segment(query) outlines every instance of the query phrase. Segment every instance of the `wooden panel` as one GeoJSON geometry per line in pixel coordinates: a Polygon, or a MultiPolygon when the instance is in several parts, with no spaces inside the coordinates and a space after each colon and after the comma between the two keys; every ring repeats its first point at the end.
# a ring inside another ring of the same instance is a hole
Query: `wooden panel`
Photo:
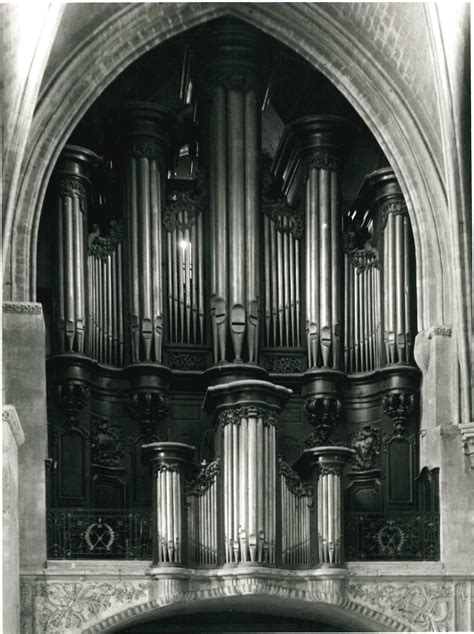
{"type": "Polygon", "coordinates": [[[401,438],[393,438],[387,445],[387,467],[388,489],[388,505],[408,505],[413,503],[413,476],[412,453],[412,447],[409,440],[401,438]]]}
{"type": "Polygon", "coordinates": [[[382,509],[382,494],[380,476],[380,470],[375,470],[371,472],[359,473],[349,473],[348,476],[349,483],[346,494],[348,512],[380,512],[382,509]]]}
{"type": "Polygon", "coordinates": [[[92,491],[93,507],[103,509],[123,509],[127,507],[126,492],[126,484],[119,474],[99,473],[93,475],[92,484],[92,491]]]}
{"type": "Polygon", "coordinates": [[[58,460],[58,482],[59,486],[58,495],[59,501],[63,504],[69,504],[82,505],[86,503],[86,479],[87,475],[85,472],[85,439],[82,433],[78,430],[72,430],[61,434],[59,437],[58,460]]]}

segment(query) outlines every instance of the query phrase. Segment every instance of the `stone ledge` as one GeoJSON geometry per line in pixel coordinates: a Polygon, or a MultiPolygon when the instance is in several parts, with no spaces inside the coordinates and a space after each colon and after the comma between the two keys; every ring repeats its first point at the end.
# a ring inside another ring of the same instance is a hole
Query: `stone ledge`
{"type": "Polygon", "coordinates": [[[25,436],[15,407],[11,405],[4,405],[2,409],[2,417],[3,423],[7,423],[15,440],[18,447],[20,447],[25,441],[25,436]]]}

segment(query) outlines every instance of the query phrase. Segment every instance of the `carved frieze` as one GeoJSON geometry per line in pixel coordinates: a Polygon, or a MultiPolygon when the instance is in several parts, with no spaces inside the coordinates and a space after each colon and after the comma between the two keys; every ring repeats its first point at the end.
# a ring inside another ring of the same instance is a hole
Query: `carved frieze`
{"type": "Polygon", "coordinates": [[[262,364],[264,368],[273,373],[285,374],[300,373],[303,371],[303,361],[302,357],[292,355],[278,354],[264,354],[262,357],[262,364]]]}
{"type": "Polygon", "coordinates": [[[304,406],[304,411],[310,423],[316,428],[312,440],[312,446],[322,445],[327,442],[336,424],[340,417],[342,408],[341,401],[333,397],[313,397],[306,400],[304,406]]]}
{"type": "Polygon", "coordinates": [[[176,369],[190,371],[204,371],[210,364],[209,354],[206,352],[181,352],[169,351],[166,356],[167,364],[171,369],[176,369]]]}
{"type": "Polygon", "coordinates": [[[394,391],[385,395],[383,401],[383,408],[386,415],[393,420],[393,436],[398,437],[402,437],[405,435],[407,419],[415,412],[415,395],[411,393],[399,391],[394,391]]]}
{"type": "Polygon", "coordinates": [[[24,314],[43,314],[42,305],[38,303],[24,302],[3,302],[3,312],[7,313],[24,314]]]}

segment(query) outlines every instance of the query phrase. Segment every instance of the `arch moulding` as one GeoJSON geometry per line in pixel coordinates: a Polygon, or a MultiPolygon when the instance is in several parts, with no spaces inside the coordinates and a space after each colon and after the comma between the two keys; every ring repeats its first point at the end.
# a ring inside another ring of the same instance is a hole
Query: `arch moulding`
{"type": "Polygon", "coordinates": [[[126,5],[101,25],[75,49],[53,75],[40,96],[23,162],[22,177],[14,201],[15,208],[6,271],[6,297],[16,301],[31,301],[35,297],[36,274],[36,244],[41,211],[47,185],[57,158],[69,135],[91,105],[109,84],[133,61],[165,40],[199,24],[225,14],[230,14],[245,20],[276,38],[301,55],[318,70],[326,75],[351,103],[372,131],[394,168],[405,196],[413,227],[417,259],[417,278],[419,330],[433,324],[450,323],[450,282],[446,263],[450,262],[450,245],[446,240],[447,204],[443,178],[411,104],[382,64],[367,55],[361,43],[331,15],[324,5],[280,4],[276,12],[269,4],[205,4],[141,4],[126,5]]]}

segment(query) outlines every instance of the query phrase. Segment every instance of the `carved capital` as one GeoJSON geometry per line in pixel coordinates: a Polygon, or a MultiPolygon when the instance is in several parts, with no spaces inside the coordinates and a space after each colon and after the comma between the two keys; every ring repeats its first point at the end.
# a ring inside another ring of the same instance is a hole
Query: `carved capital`
{"type": "Polygon", "coordinates": [[[248,405],[233,405],[225,408],[220,412],[218,422],[223,426],[230,424],[239,425],[242,418],[262,418],[264,425],[271,425],[275,426],[277,422],[277,413],[271,409],[263,407],[259,405],[250,404],[248,405]]]}
{"type": "Polygon", "coordinates": [[[86,210],[87,192],[85,187],[83,183],[76,179],[71,177],[72,178],[63,178],[58,181],[58,192],[61,197],[74,197],[79,199],[80,205],[80,211],[84,213],[86,210]]]}
{"type": "Polygon", "coordinates": [[[344,469],[344,465],[340,464],[335,465],[318,465],[317,470],[318,475],[321,477],[329,475],[333,475],[341,477],[344,469]]]}
{"type": "Polygon", "coordinates": [[[326,443],[335,425],[338,421],[340,417],[342,408],[341,401],[333,397],[313,397],[306,400],[304,406],[304,411],[310,423],[316,428],[312,440],[313,446],[321,445],[326,443]]]}
{"type": "Polygon", "coordinates": [[[168,232],[172,232],[178,229],[183,230],[190,229],[194,226],[197,216],[203,212],[207,208],[208,192],[208,177],[206,171],[199,169],[196,174],[196,180],[193,189],[186,191],[174,190],[170,190],[167,195],[167,202],[163,217],[163,226],[168,232]]]}
{"type": "Polygon", "coordinates": [[[142,391],[135,392],[130,395],[128,404],[129,410],[134,418],[138,420],[142,427],[146,436],[150,438],[156,437],[156,428],[158,424],[167,414],[169,410],[169,405],[168,394],[163,391],[156,392],[154,391],[142,391]]]}
{"type": "Polygon", "coordinates": [[[310,155],[306,158],[306,165],[308,170],[312,168],[322,169],[329,170],[336,170],[338,167],[338,159],[337,155],[328,151],[323,151],[319,152],[315,152],[310,155]]]}
{"type": "Polygon", "coordinates": [[[401,194],[394,197],[392,197],[382,203],[379,209],[379,212],[381,216],[382,228],[386,228],[385,227],[389,214],[402,215],[408,215],[407,207],[402,195],[401,194]]]}
{"type": "Polygon", "coordinates": [[[470,423],[464,424],[459,425],[461,432],[461,439],[463,444],[464,454],[468,457],[469,461],[470,469],[474,469],[474,422],[470,423]]]}
{"type": "Polygon", "coordinates": [[[160,145],[155,140],[151,139],[141,139],[143,140],[133,142],[131,149],[131,155],[135,158],[146,158],[150,160],[156,160],[158,161],[162,159],[162,153],[160,145]]]}
{"type": "Polygon", "coordinates": [[[393,420],[393,436],[398,437],[404,437],[405,431],[406,423],[410,415],[414,414],[415,406],[415,395],[411,393],[399,391],[394,391],[385,395],[383,401],[383,408],[386,415],[393,420]]]}
{"type": "Polygon", "coordinates": [[[90,396],[90,390],[89,386],[83,383],[76,383],[68,381],[57,385],[56,394],[60,406],[64,409],[66,416],[66,424],[71,427],[77,425],[79,415],[83,408],[88,404],[90,396]]]}
{"type": "Polygon", "coordinates": [[[153,463],[153,474],[156,478],[160,474],[165,472],[169,472],[182,473],[182,465],[177,462],[162,462],[158,463],[153,463]]]}

